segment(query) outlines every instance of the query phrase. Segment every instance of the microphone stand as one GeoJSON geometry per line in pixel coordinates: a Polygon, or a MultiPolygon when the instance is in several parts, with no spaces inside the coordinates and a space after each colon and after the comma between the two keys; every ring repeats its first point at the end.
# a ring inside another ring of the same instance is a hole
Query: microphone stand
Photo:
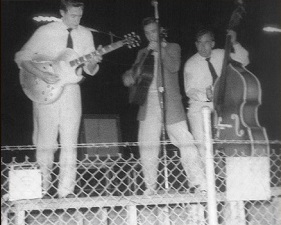
{"type": "MultiPolygon", "coordinates": [[[[156,0],[152,0],[152,5],[154,6],[156,25],[157,23],[157,42],[159,51],[158,54],[159,65],[161,78],[161,86],[159,87],[160,97],[161,116],[163,121],[161,129],[161,139],[163,142],[166,138],[166,111],[165,90],[165,82],[163,66],[162,57],[161,45],[160,32],[159,20],[158,7],[158,3],[156,0]]],[[[164,143],[160,146],[162,146],[164,170],[164,186],[166,191],[168,191],[169,187],[168,177],[167,158],[167,154],[166,143],[164,143]]],[[[165,206],[162,210],[162,214],[159,215],[162,221],[163,221],[162,225],[169,225],[171,224],[170,219],[170,212],[169,207],[165,206]]]]}
{"type": "MultiPolygon", "coordinates": [[[[157,25],[157,42],[159,51],[158,54],[159,65],[161,80],[161,85],[158,90],[160,93],[160,98],[161,116],[163,123],[161,129],[161,140],[165,142],[166,136],[166,111],[165,90],[165,80],[163,67],[162,56],[162,52],[161,47],[162,47],[161,43],[160,32],[159,20],[158,7],[158,2],[154,0],[152,0],[152,4],[154,7],[155,20],[157,25]]],[[[163,144],[162,147],[163,156],[164,162],[163,160],[164,168],[164,180],[165,180],[164,184],[165,190],[169,189],[168,175],[167,162],[167,153],[166,144],[163,144]]]]}

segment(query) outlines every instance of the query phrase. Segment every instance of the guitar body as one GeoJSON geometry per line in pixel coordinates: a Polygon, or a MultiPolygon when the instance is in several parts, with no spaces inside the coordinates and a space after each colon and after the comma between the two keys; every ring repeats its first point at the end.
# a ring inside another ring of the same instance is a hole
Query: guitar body
{"type": "Polygon", "coordinates": [[[53,84],[49,84],[44,81],[36,76],[22,69],[20,72],[20,83],[22,87],[25,94],[34,102],[44,104],[49,104],[55,102],[59,98],[63,91],[64,85],[78,83],[83,77],[82,75],[78,75],[76,71],[77,67],[71,67],[69,63],[72,60],[78,57],[77,53],[71,49],[66,49],[55,59],[42,55],[37,55],[32,61],[34,66],[40,70],[44,72],[48,72],[58,74],[60,79],[57,83],[53,84]]]}
{"type": "Polygon", "coordinates": [[[150,86],[153,79],[154,73],[153,75],[154,67],[154,56],[150,54],[152,51],[148,52],[145,52],[142,56],[139,63],[134,66],[133,71],[133,77],[135,81],[135,83],[131,88],[130,86],[129,97],[129,103],[133,104],[142,105],[144,104],[147,98],[148,90],[150,86]]]}
{"type": "Polygon", "coordinates": [[[226,68],[225,87],[225,93],[223,97],[223,104],[218,106],[217,101],[221,76],[216,82],[214,86],[214,103],[216,114],[215,123],[216,131],[215,138],[222,141],[232,141],[243,142],[241,143],[228,143],[215,145],[215,148],[223,151],[227,156],[266,156],[269,150],[267,134],[265,128],[260,126],[258,119],[258,108],[261,104],[261,88],[260,83],[256,76],[236,62],[232,63],[229,63],[226,68]],[[259,141],[266,143],[255,143],[259,141]]]}
{"type": "Polygon", "coordinates": [[[136,84],[131,87],[130,86],[129,102],[132,104],[143,105],[145,102],[147,98],[148,90],[150,86],[153,79],[153,75],[154,74],[145,72],[146,73],[142,73],[138,78],[136,84]]]}

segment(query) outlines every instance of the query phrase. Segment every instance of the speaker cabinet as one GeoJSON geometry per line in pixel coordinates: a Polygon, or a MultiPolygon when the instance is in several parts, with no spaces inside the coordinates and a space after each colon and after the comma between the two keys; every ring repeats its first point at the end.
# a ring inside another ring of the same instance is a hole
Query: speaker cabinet
{"type": "MultiPolygon", "coordinates": [[[[81,124],[80,135],[80,143],[90,144],[91,143],[117,143],[121,141],[120,124],[119,116],[115,114],[84,114],[82,118],[81,124]]],[[[82,158],[85,158],[84,154],[88,154],[89,157],[93,157],[97,156],[103,157],[108,155],[113,156],[118,156],[119,153],[121,153],[119,146],[107,146],[106,145],[99,147],[86,147],[82,149],[82,158]]],[[[81,154],[78,154],[78,156],[81,160],[81,154]]]]}

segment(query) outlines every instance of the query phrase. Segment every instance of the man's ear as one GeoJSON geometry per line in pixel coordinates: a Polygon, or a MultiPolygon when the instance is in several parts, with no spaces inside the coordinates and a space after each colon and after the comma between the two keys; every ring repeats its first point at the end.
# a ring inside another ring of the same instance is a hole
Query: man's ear
{"type": "Polygon", "coordinates": [[[60,14],[63,18],[65,14],[65,11],[64,10],[60,10],[60,14]]]}
{"type": "Polygon", "coordinates": [[[215,41],[212,41],[211,47],[214,48],[215,46],[215,41]]]}

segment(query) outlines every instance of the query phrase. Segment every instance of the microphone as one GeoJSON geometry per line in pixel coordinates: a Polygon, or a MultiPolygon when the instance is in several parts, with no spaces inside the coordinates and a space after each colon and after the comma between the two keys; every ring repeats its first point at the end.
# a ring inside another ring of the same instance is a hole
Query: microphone
{"type": "Polygon", "coordinates": [[[155,18],[158,24],[159,17],[158,10],[158,2],[156,0],[152,0],[152,2],[151,3],[154,8],[155,13],[154,11],[155,17],[155,18]]]}
{"type": "Polygon", "coordinates": [[[156,0],[152,0],[151,2],[152,6],[157,6],[158,2],[156,0]]]}

